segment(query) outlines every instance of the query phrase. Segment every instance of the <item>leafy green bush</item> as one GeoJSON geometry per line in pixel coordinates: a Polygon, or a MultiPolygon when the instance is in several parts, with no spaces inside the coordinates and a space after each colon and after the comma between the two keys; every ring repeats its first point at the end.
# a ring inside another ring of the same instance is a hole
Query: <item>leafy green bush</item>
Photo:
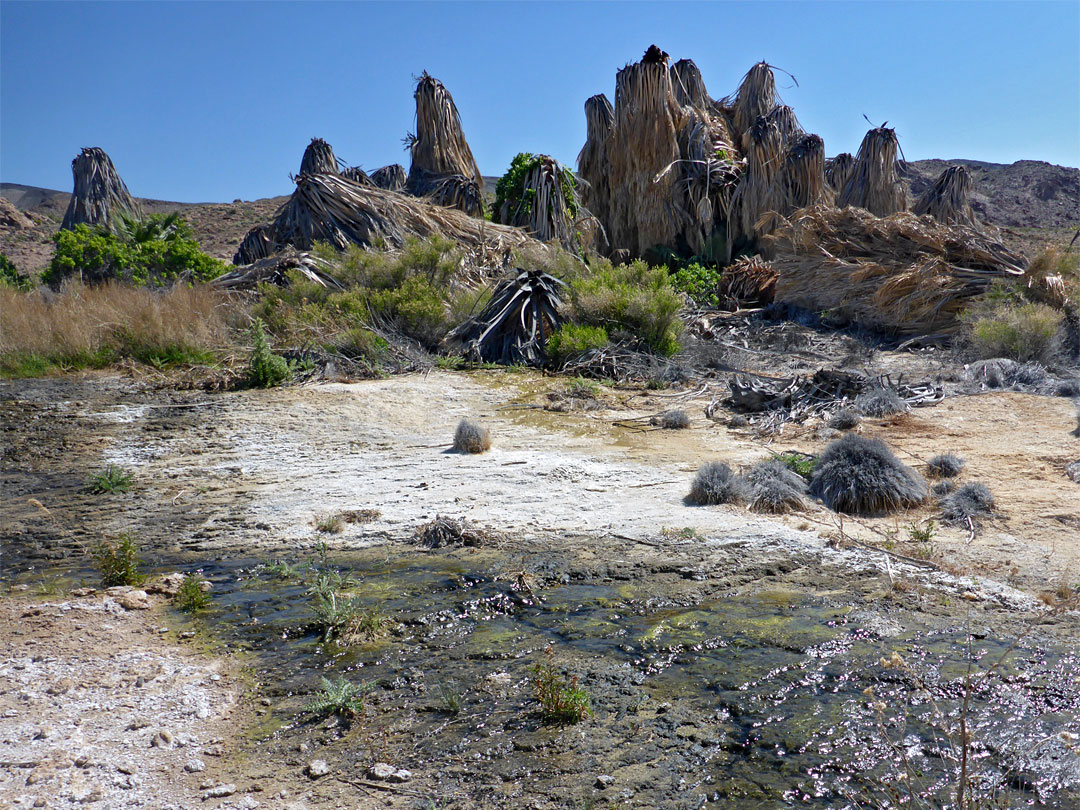
{"type": "Polygon", "coordinates": [[[211,598],[204,586],[208,587],[207,580],[198,573],[194,573],[185,576],[175,599],[176,605],[181,611],[193,614],[202,611],[210,604],[211,598]]]}
{"type": "Polygon", "coordinates": [[[123,219],[115,234],[104,228],[93,228],[85,224],[78,225],[72,230],[60,230],[55,234],[56,252],[41,280],[55,287],[69,277],[76,276],[87,282],[96,283],[116,279],[140,285],[165,285],[184,278],[194,281],[206,281],[221,275],[226,269],[225,263],[202,252],[189,226],[175,214],[165,215],[152,215],[141,221],[123,219]]]}
{"type": "Polygon", "coordinates": [[[249,362],[248,375],[249,384],[254,387],[266,388],[278,385],[288,379],[291,372],[288,362],[281,356],[273,353],[268,344],[261,319],[255,318],[252,328],[253,348],[249,362]]]}
{"type": "Polygon", "coordinates": [[[610,342],[606,330],[602,327],[567,323],[550,336],[546,349],[548,356],[556,365],[560,364],[567,359],[583,352],[604,347],[610,342]]]}
{"type": "Polygon", "coordinates": [[[4,254],[0,252],[0,286],[8,286],[23,291],[27,291],[33,288],[33,284],[29,277],[20,274],[12,261],[4,254]]]}
{"type": "Polygon", "coordinates": [[[116,465],[108,464],[104,469],[89,476],[85,483],[85,489],[92,494],[101,494],[130,491],[133,481],[133,476],[131,472],[116,465]]]}
{"type": "Polygon", "coordinates": [[[320,718],[333,715],[349,719],[364,716],[364,694],[372,688],[370,684],[356,684],[340,677],[335,683],[322,676],[322,688],[304,708],[305,712],[313,714],[320,718]]]}
{"type": "Polygon", "coordinates": [[[100,573],[102,587],[127,586],[138,586],[144,579],[139,569],[143,562],[138,556],[138,549],[131,535],[123,534],[115,541],[101,541],[91,552],[100,573]]]}
{"type": "MultiPolygon", "coordinates": [[[[530,211],[535,193],[535,189],[525,189],[524,185],[528,174],[540,161],[540,156],[522,151],[514,157],[508,170],[497,182],[495,199],[492,209],[492,220],[501,223],[501,212],[505,209],[511,217],[518,212],[525,214],[530,211]]],[[[575,195],[576,180],[572,172],[563,168],[561,182],[564,201],[571,218],[576,218],[578,211],[578,207],[575,195]]]]}
{"type": "Polygon", "coordinates": [[[1017,304],[1007,299],[999,303],[992,301],[970,309],[962,318],[965,328],[965,337],[973,353],[980,359],[1007,357],[1021,362],[1034,361],[1046,362],[1052,358],[1056,338],[1064,317],[1063,312],[1041,303],[1029,303],[1017,304]]]}
{"type": "Polygon", "coordinates": [[[586,690],[578,685],[578,679],[576,675],[566,678],[561,675],[554,662],[554,653],[550,646],[545,649],[545,659],[529,669],[533,680],[534,696],[540,706],[540,714],[545,721],[555,723],[577,723],[592,715],[590,696],[586,690]]]}
{"type": "Polygon", "coordinates": [[[670,272],[672,284],[676,290],[686,293],[692,300],[699,304],[716,307],[719,303],[717,291],[723,272],[717,267],[694,262],[690,262],[670,272]]]}
{"type": "Polygon", "coordinates": [[[629,264],[614,266],[607,260],[598,261],[590,270],[571,279],[568,286],[570,320],[578,324],[603,328],[611,339],[632,341],[644,349],[665,356],[671,356],[679,350],[678,336],[684,326],[677,316],[682,304],[678,293],[673,288],[665,266],[651,267],[641,259],[629,264]]]}

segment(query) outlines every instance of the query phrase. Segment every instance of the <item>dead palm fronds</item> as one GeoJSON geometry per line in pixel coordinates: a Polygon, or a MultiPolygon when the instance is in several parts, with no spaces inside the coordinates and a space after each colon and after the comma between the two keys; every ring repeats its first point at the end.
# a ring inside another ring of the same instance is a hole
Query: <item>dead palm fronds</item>
{"type": "Polygon", "coordinates": [[[912,209],[913,213],[921,215],[930,215],[940,222],[948,224],[956,224],[978,229],[980,226],[970,205],[970,195],[973,185],[971,175],[964,166],[956,165],[946,169],[936,180],[916,201],[912,209]]]}
{"type": "Polygon", "coordinates": [[[341,169],[340,174],[343,178],[362,185],[372,185],[373,181],[365,171],[359,167],[346,167],[341,169]]]}
{"type": "Polygon", "coordinates": [[[300,174],[307,174],[320,173],[339,174],[339,169],[338,161],[330,144],[321,138],[313,138],[304,151],[300,168],[300,174]]]}
{"type": "Polygon", "coordinates": [[[856,163],[851,175],[838,196],[837,203],[840,207],[852,205],[863,208],[878,216],[884,217],[907,209],[906,193],[900,178],[900,169],[898,161],[899,145],[895,130],[882,126],[870,130],[864,137],[856,158],[856,163]]]}
{"type": "Polygon", "coordinates": [[[587,128],[586,141],[578,156],[578,173],[583,181],[582,196],[584,204],[606,229],[610,229],[611,189],[609,171],[608,148],[614,128],[614,109],[604,94],[597,94],[585,101],[585,112],[587,128]]]}
{"type": "Polygon", "coordinates": [[[803,129],[792,108],[786,105],[777,105],[766,115],[767,119],[777,125],[784,143],[785,147],[789,146],[805,134],[803,129]]]}
{"type": "MultiPolygon", "coordinates": [[[[801,208],[832,201],[832,195],[825,182],[824,171],[824,142],[817,134],[811,134],[800,137],[789,146],[783,163],[774,179],[768,205],[771,211],[786,216],[801,208]]],[[[758,232],[764,232],[765,228],[758,222],[758,232]]]]}
{"type": "MultiPolygon", "coordinates": [[[[452,97],[443,84],[425,71],[418,81],[414,96],[416,103],[416,134],[406,137],[412,159],[406,188],[410,193],[419,196],[428,195],[444,178],[455,177],[455,191],[448,194],[446,188],[442,189],[442,198],[452,200],[457,208],[463,205],[474,206],[478,200],[482,202],[483,179],[463,132],[459,114],[452,97]],[[470,182],[475,184],[475,193],[463,190],[470,182]]],[[[481,206],[461,209],[471,214],[480,214],[481,206]]]]}
{"type": "Polygon", "coordinates": [[[719,298],[725,299],[728,305],[733,305],[737,308],[744,305],[765,306],[773,302],[778,274],[771,264],[758,256],[743,256],[723,270],[717,293],[719,298]]]}
{"type": "Polygon", "coordinates": [[[386,190],[397,191],[403,189],[407,181],[407,175],[403,166],[399,164],[391,164],[375,170],[370,176],[371,181],[377,186],[386,190]]]}
{"type": "Polygon", "coordinates": [[[479,216],[483,210],[483,184],[477,184],[472,178],[461,175],[450,175],[437,178],[430,178],[427,185],[428,191],[423,196],[433,204],[458,209],[474,216],[479,216]]]}
{"type": "Polygon", "coordinates": [[[738,246],[752,246],[759,234],[758,223],[770,209],[772,185],[783,159],[783,139],[776,123],[760,115],[755,123],[746,134],[745,142],[746,167],[733,196],[730,215],[727,221],[728,262],[738,246]]]}
{"type": "Polygon", "coordinates": [[[523,228],[540,241],[547,242],[555,241],[565,249],[573,251],[578,247],[580,236],[575,220],[580,206],[574,176],[553,158],[546,155],[535,155],[524,175],[521,188],[513,190],[497,213],[496,221],[523,228]]]}
{"type": "Polygon", "coordinates": [[[671,67],[673,87],[676,99],[683,106],[695,107],[701,110],[707,110],[713,108],[713,102],[707,91],[701,72],[693,61],[689,59],[681,59],[671,67]]]}
{"type": "Polygon", "coordinates": [[[60,228],[70,230],[80,223],[114,230],[123,217],[137,219],[142,217],[141,208],[131,195],[108,155],[100,147],[82,148],[80,153],[72,162],[74,188],[60,228]]]}
{"type": "Polygon", "coordinates": [[[483,362],[540,366],[546,361],[546,345],[549,338],[562,324],[563,320],[559,314],[561,304],[560,289],[563,285],[561,281],[539,270],[525,270],[517,268],[512,275],[498,283],[488,303],[481,312],[454,329],[447,337],[447,343],[460,347],[463,356],[483,362]]]}
{"type": "Polygon", "coordinates": [[[733,121],[735,128],[734,134],[745,152],[749,131],[759,117],[768,115],[780,102],[776,89],[775,78],[771,67],[764,61],[754,65],[743,78],[734,96],[728,99],[726,105],[732,108],[733,121]]]}
{"type": "Polygon", "coordinates": [[[279,249],[273,237],[273,227],[269,225],[261,225],[253,228],[246,234],[232,260],[234,265],[246,265],[268,257],[274,254],[279,249]]]}
{"type": "Polygon", "coordinates": [[[835,194],[840,194],[854,170],[856,161],[854,156],[849,153],[841,153],[825,162],[825,179],[835,194]]]}
{"type": "Polygon", "coordinates": [[[310,253],[287,248],[278,255],[260,258],[242,266],[213,280],[211,284],[216,287],[229,290],[253,289],[260,283],[269,283],[281,286],[288,285],[290,273],[296,273],[314,283],[333,290],[343,290],[344,286],[330,274],[330,263],[310,253]]]}
{"type": "Polygon", "coordinates": [[[478,220],[461,212],[370,185],[357,184],[337,175],[323,174],[303,174],[296,178],[297,190],[277,212],[275,219],[266,232],[266,237],[278,246],[291,245],[301,250],[308,250],[317,242],[326,242],[342,251],[351,244],[400,248],[409,236],[425,237],[438,236],[458,242],[466,254],[467,263],[479,268],[501,269],[509,265],[515,251],[532,251],[541,256],[549,252],[545,246],[525,234],[522,230],[478,220]]]}
{"type": "Polygon", "coordinates": [[[666,59],[650,54],[662,52],[653,45],[642,61],[628,65],[617,73],[614,112],[615,126],[608,154],[612,192],[609,236],[613,248],[624,248],[638,256],[654,246],[674,244],[680,232],[691,218],[677,182],[678,174],[670,170],[681,159],[678,138],[688,116],[676,100],[666,59]]]}
{"type": "Polygon", "coordinates": [[[939,224],[931,219],[904,212],[881,218],[864,209],[851,207],[842,209],[821,205],[800,210],[762,240],[778,275],[775,300],[816,312],[826,311],[869,328],[900,334],[949,333],[958,327],[958,316],[972,298],[985,292],[996,281],[1025,276],[1027,261],[979,231],[964,226],[939,224]]]}

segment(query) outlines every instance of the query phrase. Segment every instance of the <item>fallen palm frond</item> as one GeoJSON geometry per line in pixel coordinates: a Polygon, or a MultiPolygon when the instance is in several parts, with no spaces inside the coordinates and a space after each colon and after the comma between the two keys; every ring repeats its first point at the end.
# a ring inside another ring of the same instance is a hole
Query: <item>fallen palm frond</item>
{"type": "Polygon", "coordinates": [[[786,105],[777,105],[766,115],[767,119],[776,124],[786,148],[806,134],[805,133],[792,108],[786,105]]]}
{"type": "Polygon", "coordinates": [[[310,253],[287,248],[282,253],[253,261],[215,279],[210,283],[215,287],[232,290],[253,289],[260,283],[268,283],[283,286],[289,284],[289,274],[295,273],[321,286],[336,290],[343,290],[345,286],[329,273],[330,263],[310,253]]]}
{"type": "Polygon", "coordinates": [[[813,206],[799,211],[762,240],[773,267],[778,273],[775,300],[817,312],[826,311],[869,328],[903,334],[948,333],[958,326],[957,317],[974,296],[984,293],[995,280],[1024,277],[1027,261],[982,233],[964,226],[939,224],[932,219],[904,212],[880,218],[863,209],[813,206]]]}
{"type": "Polygon", "coordinates": [[[344,178],[358,184],[367,185],[374,184],[371,178],[361,167],[345,167],[340,171],[340,175],[344,178]]]}
{"type": "Polygon", "coordinates": [[[301,174],[322,173],[339,174],[339,169],[338,161],[330,144],[321,138],[313,138],[306,148],[302,158],[300,169],[301,174]]]}
{"type": "MultiPolygon", "coordinates": [[[[449,175],[436,178],[431,176],[424,185],[428,190],[423,196],[433,204],[458,209],[474,216],[479,216],[483,210],[483,186],[470,177],[462,175],[449,175]]],[[[421,176],[419,173],[413,176],[421,176]]]]}
{"type": "Polygon", "coordinates": [[[494,220],[504,224],[521,227],[544,243],[554,241],[572,252],[578,248],[581,236],[576,222],[580,208],[574,175],[549,156],[521,153],[515,159],[510,170],[499,183],[494,220]]]}
{"type": "Polygon", "coordinates": [[[727,245],[729,262],[737,248],[753,246],[759,234],[758,222],[770,209],[772,185],[780,167],[783,154],[783,140],[777,124],[764,116],[760,116],[745,136],[746,169],[734,193],[727,223],[727,245]]]}
{"type": "Polygon", "coordinates": [[[754,65],[745,75],[735,95],[726,101],[726,106],[731,107],[736,137],[740,140],[743,151],[747,149],[749,132],[760,116],[767,116],[780,102],[776,89],[774,74],[770,66],[763,61],[754,65]]]}
{"type": "Polygon", "coordinates": [[[882,126],[870,130],[864,137],[857,155],[854,169],[838,196],[837,203],[840,207],[853,206],[863,208],[880,217],[885,217],[908,209],[905,189],[901,180],[898,160],[899,146],[895,130],[882,126]]]}
{"type": "Polygon", "coordinates": [[[597,94],[586,100],[585,111],[587,130],[586,141],[578,156],[578,173],[583,181],[582,196],[584,204],[601,223],[605,229],[610,229],[611,186],[609,172],[608,147],[614,127],[614,109],[604,94],[597,94]]]}
{"type": "Polygon", "coordinates": [[[841,153],[825,162],[825,179],[835,194],[840,194],[854,170],[856,161],[854,156],[849,153],[841,153]]]}
{"type": "Polygon", "coordinates": [[[977,229],[980,227],[970,204],[970,195],[973,185],[971,175],[964,166],[956,165],[946,169],[936,180],[916,201],[912,208],[913,213],[920,215],[930,215],[942,223],[961,225],[977,229]]]}
{"type": "MultiPolygon", "coordinates": [[[[767,205],[768,210],[786,216],[801,208],[831,201],[832,196],[825,182],[824,168],[825,164],[823,140],[816,134],[802,136],[790,144],[782,165],[774,178],[767,205]]],[[[764,224],[759,222],[756,227],[759,233],[766,231],[764,224]]]]}
{"type": "Polygon", "coordinates": [[[656,46],[652,46],[640,62],[627,65],[617,73],[614,111],[615,125],[608,153],[612,194],[608,234],[614,248],[625,248],[635,255],[640,255],[654,246],[674,244],[690,217],[677,180],[677,173],[669,170],[681,159],[678,136],[688,117],[677,101],[672,88],[671,73],[664,58],[650,57],[656,46]]]}
{"type": "Polygon", "coordinates": [[[454,329],[447,337],[447,342],[460,348],[463,356],[483,362],[540,366],[546,361],[546,347],[548,339],[564,322],[558,311],[562,303],[559,289],[564,285],[559,280],[539,270],[523,270],[519,268],[514,275],[503,280],[497,285],[490,300],[481,312],[454,329]]]}
{"type": "Polygon", "coordinates": [[[414,96],[416,103],[416,133],[407,137],[411,158],[411,163],[407,184],[409,193],[419,196],[428,195],[445,178],[463,178],[454,184],[457,190],[452,192],[445,188],[440,191],[442,199],[450,200],[467,213],[477,215],[482,209],[483,178],[464,135],[458,111],[452,97],[443,84],[425,71],[418,81],[414,96]],[[475,185],[475,193],[461,190],[470,182],[475,185]]]}
{"type": "Polygon", "coordinates": [[[279,248],[274,238],[272,225],[261,225],[253,228],[246,234],[232,260],[234,265],[245,265],[268,257],[274,254],[279,248]]]}
{"type": "Polygon", "coordinates": [[[770,263],[757,256],[743,256],[724,269],[717,292],[718,297],[737,307],[745,305],[758,306],[767,305],[773,301],[778,274],[770,263]]]}
{"type": "Polygon", "coordinates": [[[437,236],[456,241],[466,253],[465,263],[477,268],[501,270],[509,265],[515,252],[526,251],[546,255],[549,249],[519,229],[478,220],[458,211],[370,185],[360,185],[337,175],[323,174],[303,174],[296,178],[297,190],[278,211],[272,225],[266,226],[265,237],[277,246],[291,245],[301,250],[308,250],[317,242],[326,242],[341,251],[351,244],[369,247],[401,248],[409,236],[427,237],[437,236]]]}
{"type": "Polygon", "coordinates": [[[370,180],[377,186],[384,189],[392,191],[398,191],[404,188],[407,181],[407,175],[403,166],[399,164],[391,164],[375,170],[370,176],[370,180]]]}
{"type": "Polygon", "coordinates": [[[103,149],[96,147],[82,148],[80,153],[72,162],[74,188],[60,229],[72,230],[79,224],[104,227],[113,231],[122,217],[141,218],[142,212],[138,204],[132,197],[109,157],[103,149]]]}

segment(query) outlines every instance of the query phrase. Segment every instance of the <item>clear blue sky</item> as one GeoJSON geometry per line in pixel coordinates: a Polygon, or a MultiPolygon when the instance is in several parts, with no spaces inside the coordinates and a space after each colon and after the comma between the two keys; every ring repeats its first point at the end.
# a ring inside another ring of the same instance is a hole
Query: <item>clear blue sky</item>
{"type": "Polygon", "coordinates": [[[584,137],[583,101],[598,91],[613,97],[615,71],[655,42],[675,58],[694,58],[714,98],[729,94],[752,63],[764,59],[795,74],[800,86],[778,73],[783,99],[794,107],[805,128],[823,136],[828,154],[856,150],[869,119],[896,127],[907,158],[967,158],[998,162],[1031,159],[1080,166],[1080,2],[1046,2],[467,3],[25,2],[2,0],[0,18],[0,180],[67,190],[71,187],[70,161],[82,146],[103,146],[136,196],[185,201],[227,201],[288,193],[304,148],[313,135],[327,139],[343,159],[368,169],[408,159],[400,140],[413,126],[413,77],[425,69],[445,83],[456,100],[468,139],[484,174],[501,174],[518,151],[546,152],[573,166],[584,137]]]}

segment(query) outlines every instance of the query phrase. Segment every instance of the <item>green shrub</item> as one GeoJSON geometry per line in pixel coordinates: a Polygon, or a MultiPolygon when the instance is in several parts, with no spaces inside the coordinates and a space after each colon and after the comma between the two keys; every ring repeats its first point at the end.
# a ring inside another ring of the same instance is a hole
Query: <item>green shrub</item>
{"type": "Polygon", "coordinates": [[[304,708],[305,712],[315,715],[320,718],[335,715],[348,719],[362,717],[364,713],[364,695],[373,687],[369,684],[355,684],[342,677],[334,682],[322,676],[321,682],[323,687],[304,708]]]}
{"type": "Polygon", "coordinates": [[[198,573],[194,573],[185,576],[175,599],[176,605],[181,611],[193,614],[202,611],[211,603],[211,598],[208,592],[203,588],[208,581],[198,573]]]}
{"type": "Polygon", "coordinates": [[[548,341],[547,348],[547,355],[557,366],[569,358],[586,351],[602,348],[610,343],[606,330],[602,327],[568,323],[552,334],[548,341]]]}
{"type": "Polygon", "coordinates": [[[116,232],[81,224],[70,230],[60,230],[55,234],[56,252],[48,268],[42,275],[42,280],[55,287],[69,277],[76,276],[87,282],[96,283],[116,279],[140,285],[165,285],[184,278],[194,281],[206,281],[221,275],[226,269],[225,263],[202,252],[188,225],[175,214],[167,215],[153,215],[141,221],[123,220],[116,232]]]}
{"type": "Polygon", "coordinates": [[[92,474],[86,479],[85,490],[93,494],[103,494],[129,491],[133,482],[133,476],[131,472],[119,466],[109,464],[102,470],[92,474]]]}
{"type": "Polygon", "coordinates": [[[278,385],[288,379],[291,373],[288,362],[283,357],[272,352],[267,341],[261,319],[255,318],[252,328],[253,348],[249,362],[248,377],[249,384],[254,387],[266,388],[278,385]]]}
{"type": "MultiPolygon", "coordinates": [[[[501,213],[505,207],[511,218],[518,212],[525,214],[530,211],[535,193],[534,189],[525,189],[524,185],[527,175],[540,161],[540,156],[522,151],[514,157],[508,170],[497,182],[495,199],[492,208],[492,221],[501,222],[501,213]]],[[[571,218],[577,218],[578,207],[574,191],[577,182],[572,172],[564,168],[561,182],[564,201],[571,218]]]]}
{"type": "Polygon", "coordinates": [[[33,284],[29,277],[20,274],[12,261],[4,254],[0,252],[0,286],[8,286],[23,291],[28,291],[33,288],[33,284]]]}
{"type": "Polygon", "coordinates": [[[676,290],[685,293],[698,304],[716,307],[719,303],[717,292],[723,272],[716,267],[695,262],[691,262],[670,272],[672,284],[676,290]]]}
{"type": "Polygon", "coordinates": [[[1062,312],[1044,304],[1034,303],[1019,304],[1006,300],[999,303],[992,301],[970,309],[963,317],[966,340],[974,355],[980,359],[1007,357],[1021,362],[1034,361],[1046,362],[1051,359],[1056,338],[1064,316],[1062,312]]]}
{"type": "Polygon", "coordinates": [[[577,675],[564,678],[555,665],[553,649],[549,646],[545,650],[545,659],[529,669],[533,682],[534,696],[540,707],[540,715],[546,722],[557,723],[577,723],[592,715],[590,696],[586,690],[578,685],[577,675]]]}
{"type": "Polygon", "coordinates": [[[409,276],[398,288],[374,290],[369,293],[368,300],[372,318],[431,348],[436,347],[450,328],[447,304],[448,291],[440,288],[422,275],[409,276]]]}
{"type": "Polygon", "coordinates": [[[314,618],[314,626],[324,642],[335,642],[339,644],[348,644],[360,640],[371,641],[385,634],[392,622],[377,608],[366,608],[359,597],[348,592],[356,585],[349,577],[343,577],[337,570],[318,575],[308,590],[309,606],[314,618]]]}
{"type": "Polygon", "coordinates": [[[125,586],[137,586],[145,579],[139,570],[143,562],[138,556],[138,549],[131,535],[123,534],[115,541],[101,541],[91,552],[100,573],[102,587],[125,586]]]}
{"type": "Polygon", "coordinates": [[[678,336],[683,326],[678,317],[682,302],[674,289],[665,266],[651,267],[641,259],[629,264],[614,266],[607,260],[600,260],[590,270],[570,279],[568,290],[571,320],[575,323],[603,328],[612,340],[629,340],[646,350],[669,357],[679,350],[678,336]]]}
{"type": "Polygon", "coordinates": [[[814,457],[792,451],[782,453],[776,458],[788,468],[806,480],[810,479],[816,467],[817,459],[814,457]]]}

